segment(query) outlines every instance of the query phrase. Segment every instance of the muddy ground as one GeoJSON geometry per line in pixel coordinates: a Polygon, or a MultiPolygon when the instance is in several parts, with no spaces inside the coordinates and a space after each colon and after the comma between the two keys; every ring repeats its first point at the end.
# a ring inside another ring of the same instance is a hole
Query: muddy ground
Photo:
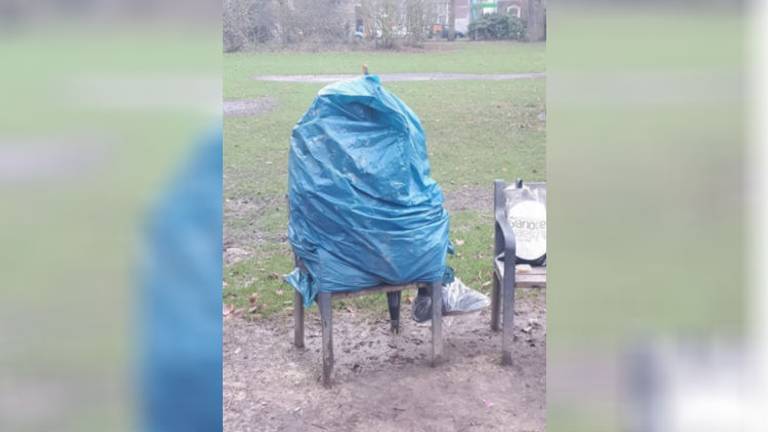
{"type": "MultiPolygon", "coordinates": [[[[248,321],[238,316],[224,317],[224,430],[228,432],[266,431],[484,431],[536,432],[545,430],[546,322],[545,289],[520,289],[518,293],[515,322],[514,366],[500,366],[500,334],[489,330],[489,310],[474,314],[444,318],[445,363],[435,368],[429,366],[431,333],[429,323],[418,324],[409,319],[402,319],[402,332],[396,339],[390,334],[386,310],[377,313],[349,310],[334,311],[335,386],[328,390],[320,385],[320,325],[316,306],[307,310],[305,350],[293,348],[292,318],[285,314],[264,320],[248,321]]],[[[410,317],[410,305],[403,304],[403,317],[410,317]]]]}

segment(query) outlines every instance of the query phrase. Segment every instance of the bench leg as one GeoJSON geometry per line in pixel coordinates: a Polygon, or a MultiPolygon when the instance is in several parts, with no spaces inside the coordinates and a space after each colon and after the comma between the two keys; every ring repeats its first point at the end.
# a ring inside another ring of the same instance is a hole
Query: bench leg
{"type": "Polygon", "coordinates": [[[294,322],[294,344],[296,348],[304,348],[304,309],[303,298],[299,291],[294,290],[294,300],[293,304],[294,322]]]}
{"type": "Polygon", "coordinates": [[[432,300],[432,322],[431,326],[432,330],[432,366],[435,366],[442,362],[443,356],[442,323],[442,282],[436,282],[432,284],[431,292],[432,300]]]}
{"type": "Polygon", "coordinates": [[[401,291],[396,291],[392,292],[388,292],[387,296],[391,327],[392,334],[399,334],[400,330],[399,319],[400,315],[401,297],[401,291]]]}
{"type": "Polygon", "coordinates": [[[332,305],[330,292],[320,292],[317,297],[318,304],[320,311],[322,327],[322,342],[323,364],[322,379],[324,387],[330,387],[334,363],[332,331],[332,305]]]}
{"type": "Polygon", "coordinates": [[[503,316],[502,343],[502,359],[501,361],[503,365],[508,365],[512,364],[512,347],[514,339],[514,310],[515,292],[514,269],[514,265],[505,265],[512,268],[505,268],[505,274],[502,291],[503,301],[502,312],[503,316]],[[512,272],[512,277],[507,276],[512,272]]]}
{"type": "Polygon", "coordinates": [[[491,321],[490,325],[492,331],[499,331],[499,323],[501,302],[500,301],[500,284],[497,276],[495,270],[493,273],[493,283],[491,297],[491,321]]]}

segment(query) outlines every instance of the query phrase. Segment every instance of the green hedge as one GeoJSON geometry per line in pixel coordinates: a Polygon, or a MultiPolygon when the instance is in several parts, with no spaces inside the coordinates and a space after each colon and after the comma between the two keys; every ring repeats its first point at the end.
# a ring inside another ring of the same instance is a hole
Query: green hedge
{"type": "Polygon", "coordinates": [[[526,29],[526,22],[515,16],[496,13],[483,15],[481,18],[470,23],[468,30],[469,37],[473,40],[503,40],[507,39],[514,40],[524,40],[526,29]]]}

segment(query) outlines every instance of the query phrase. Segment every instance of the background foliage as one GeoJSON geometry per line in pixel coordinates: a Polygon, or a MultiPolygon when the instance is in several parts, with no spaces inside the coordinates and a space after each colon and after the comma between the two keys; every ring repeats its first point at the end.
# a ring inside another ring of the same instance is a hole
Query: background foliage
{"type": "Polygon", "coordinates": [[[473,40],[524,40],[526,33],[526,22],[517,16],[495,13],[483,15],[480,19],[474,21],[469,24],[468,33],[469,37],[473,40]]]}

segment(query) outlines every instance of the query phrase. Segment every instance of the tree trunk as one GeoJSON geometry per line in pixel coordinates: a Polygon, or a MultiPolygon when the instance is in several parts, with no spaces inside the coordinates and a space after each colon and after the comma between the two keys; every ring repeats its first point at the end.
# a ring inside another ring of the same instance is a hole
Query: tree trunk
{"type": "Polygon", "coordinates": [[[544,28],[545,10],[542,0],[528,0],[527,29],[526,39],[531,42],[543,41],[546,37],[544,28]]]}
{"type": "Polygon", "coordinates": [[[449,9],[448,22],[449,29],[448,30],[448,40],[453,42],[456,38],[455,23],[456,18],[455,9],[455,4],[456,0],[448,0],[449,9]]]}

